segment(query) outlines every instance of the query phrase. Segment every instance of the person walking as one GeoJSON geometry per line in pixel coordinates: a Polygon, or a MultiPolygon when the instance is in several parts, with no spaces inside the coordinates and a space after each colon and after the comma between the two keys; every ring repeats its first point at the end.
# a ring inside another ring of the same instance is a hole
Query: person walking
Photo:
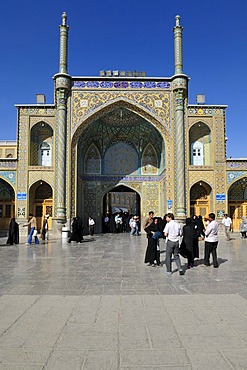
{"type": "Polygon", "coordinates": [[[245,216],[242,216],[242,222],[240,224],[240,228],[241,238],[247,238],[246,231],[247,233],[247,220],[245,216]]]}
{"type": "Polygon", "coordinates": [[[230,241],[230,233],[229,235],[231,228],[232,224],[232,220],[231,219],[228,215],[229,214],[224,214],[224,219],[223,217],[222,224],[224,225],[226,238],[227,241],[230,241]]]}
{"type": "Polygon", "coordinates": [[[36,217],[34,217],[32,213],[29,214],[28,223],[23,225],[23,227],[29,226],[30,224],[30,231],[27,243],[25,244],[31,245],[32,241],[32,236],[34,236],[35,240],[35,244],[39,244],[39,240],[37,234],[37,224],[36,217]]]}
{"type": "Polygon", "coordinates": [[[11,218],[10,224],[9,225],[9,229],[8,238],[6,244],[12,245],[15,244],[19,244],[19,225],[15,220],[15,218],[11,218]]]}
{"type": "Polygon", "coordinates": [[[210,213],[208,217],[209,222],[206,228],[205,233],[205,240],[204,261],[204,265],[206,266],[210,266],[210,256],[212,253],[213,260],[213,264],[214,268],[218,268],[217,250],[218,242],[218,232],[219,226],[215,219],[215,215],[214,213],[210,213]]]}
{"type": "Polygon", "coordinates": [[[95,222],[93,218],[89,217],[88,223],[89,227],[89,235],[92,236],[94,235],[94,228],[95,222]]]}
{"type": "Polygon", "coordinates": [[[48,224],[49,214],[47,214],[44,216],[42,228],[41,237],[43,241],[48,241],[48,224]]]}
{"type": "Polygon", "coordinates": [[[184,272],[181,266],[181,263],[179,255],[179,241],[181,232],[180,225],[176,222],[174,221],[174,217],[173,213],[168,213],[166,217],[167,224],[166,225],[164,229],[164,234],[167,239],[166,254],[166,258],[165,262],[167,270],[165,272],[166,275],[172,275],[171,267],[172,263],[172,255],[174,256],[174,260],[177,266],[180,275],[184,275],[184,272]]]}

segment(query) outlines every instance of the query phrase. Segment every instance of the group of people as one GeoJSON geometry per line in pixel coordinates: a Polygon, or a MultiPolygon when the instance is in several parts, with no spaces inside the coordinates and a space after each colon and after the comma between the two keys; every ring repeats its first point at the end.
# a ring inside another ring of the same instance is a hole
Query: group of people
{"type": "Polygon", "coordinates": [[[129,232],[131,236],[132,235],[136,235],[138,236],[140,232],[140,220],[138,215],[129,214],[129,212],[119,212],[121,213],[106,214],[103,219],[103,232],[106,233],[125,233],[129,232]]]}
{"type": "Polygon", "coordinates": [[[214,268],[218,268],[217,250],[218,240],[218,224],[215,220],[215,214],[211,212],[206,220],[206,225],[205,227],[201,217],[194,216],[186,219],[186,222],[182,229],[177,221],[174,220],[174,215],[171,213],[166,214],[163,219],[154,216],[154,212],[150,211],[148,216],[143,226],[147,234],[148,242],[144,262],[149,266],[160,266],[160,247],[159,238],[166,238],[166,257],[165,261],[166,269],[165,275],[172,275],[172,256],[180,275],[184,275],[184,271],[181,265],[180,254],[187,259],[187,268],[190,269],[194,267],[194,259],[199,257],[199,247],[198,242],[199,238],[203,238],[205,241],[204,256],[204,266],[210,266],[210,256],[212,255],[214,268]],[[182,241],[180,246],[180,238],[182,235],[182,241]]]}

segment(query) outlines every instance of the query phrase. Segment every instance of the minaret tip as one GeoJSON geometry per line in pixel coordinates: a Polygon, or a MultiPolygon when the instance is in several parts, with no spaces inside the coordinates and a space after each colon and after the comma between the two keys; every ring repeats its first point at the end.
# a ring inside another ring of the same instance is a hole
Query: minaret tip
{"type": "Polygon", "coordinates": [[[65,26],[66,26],[67,19],[67,15],[66,12],[63,12],[62,17],[62,25],[65,26]]]}
{"type": "Polygon", "coordinates": [[[177,14],[175,18],[176,20],[176,27],[180,27],[180,16],[178,15],[177,14]]]}

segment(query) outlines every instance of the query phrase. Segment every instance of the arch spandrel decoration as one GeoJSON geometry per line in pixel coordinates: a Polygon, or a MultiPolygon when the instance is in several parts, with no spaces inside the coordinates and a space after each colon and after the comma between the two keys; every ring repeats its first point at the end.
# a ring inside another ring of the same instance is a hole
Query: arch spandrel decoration
{"type": "Polygon", "coordinates": [[[51,169],[51,171],[44,171],[43,173],[39,171],[35,171],[29,171],[29,176],[28,178],[29,190],[33,184],[39,181],[44,181],[53,188],[54,186],[54,173],[51,169]]]}
{"type": "Polygon", "coordinates": [[[14,200],[15,198],[15,192],[11,184],[9,184],[5,179],[1,179],[0,177],[0,199],[3,200],[10,200],[8,199],[14,200]]]}
{"type": "MultiPolygon", "coordinates": [[[[72,121],[71,134],[73,135],[82,122],[87,120],[92,114],[96,114],[109,106],[116,104],[125,102],[127,108],[131,109],[142,116],[146,114],[145,118],[150,121],[150,117],[154,117],[156,121],[161,123],[161,127],[165,125],[166,131],[170,132],[170,93],[156,93],[149,92],[148,94],[143,92],[134,93],[118,92],[96,92],[87,93],[89,92],[72,91],[72,121]]],[[[93,118],[97,120],[97,117],[93,118]]]]}
{"type": "Polygon", "coordinates": [[[242,178],[236,181],[229,187],[228,194],[228,200],[247,200],[247,178],[245,177],[242,178]]]}

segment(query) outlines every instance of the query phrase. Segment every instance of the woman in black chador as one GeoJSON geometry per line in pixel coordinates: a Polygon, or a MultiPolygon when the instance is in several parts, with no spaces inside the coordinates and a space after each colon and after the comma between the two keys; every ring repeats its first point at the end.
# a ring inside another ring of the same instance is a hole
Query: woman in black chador
{"type": "Polygon", "coordinates": [[[180,247],[181,251],[180,255],[182,255],[188,259],[188,269],[192,268],[194,265],[194,260],[195,256],[194,251],[194,240],[197,235],[196,229],[195,228],[195,224],[193,223],[191,218],[187,218],[186,220],[186,224],[183,228],[182,232],[183,236],[182,242],[180,247]]]}
{"type": "Polygon", "coordinates": [[[15,218],[12,218],[9,225],[9,232],[7,242],[6,244],[10,244],[11,245],[15,244],[19,244],[19,227],[18,223],[15,220],[15,218]]]}
{"type": "Polygon", "coordinates": [[[154,218],[152,224],[151,224],[144,229],[147,234],[148,241],[148,245],[146,251],[144,263],[147,263],[149,267],[150,265],[155,267],[155,264],[160,265],[160,255],[159,242],[159,238],[162,237],[162,233],[159,227],[158,220],[159,222],[158,218],[154,218]]]}
{"type": "Polygon", "coordinates": [[[78,243],[80,243],[83,238],[82,237],[82,222],[79,216],[72,218],[72,232],[70,238],[68,240],[69,244],[72,241],[74,241],[78,243]]]}

